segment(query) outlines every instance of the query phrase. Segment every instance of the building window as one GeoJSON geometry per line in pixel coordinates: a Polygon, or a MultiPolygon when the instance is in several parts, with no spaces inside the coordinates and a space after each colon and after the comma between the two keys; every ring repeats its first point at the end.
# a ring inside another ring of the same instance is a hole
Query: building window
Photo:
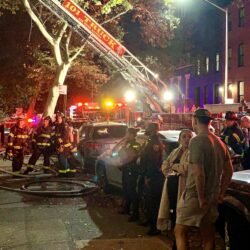
{"type": "Polygon", "coordinates": [[[228,89],[227,93],[228,91],[227,96],[230,100],[231,99],[233,98],[233,85],[234,84],[230,83],[228,85],[228,89]]]}
{"type": "Polygon", "coordinates": [[[242,99],[243,97],[244,99],[244,82],[243,81],[239,81],[238,84],[238,101],[239,103],[242,99]]]}
{"type": "Polygon", "coordinates": [[[230,47],[228,50],[228,68],[230,69],[232,66],[232,50],[230,47]]]}
{"type": "Polygon", "coordinates": [[[201,66],[200,59],[197,59],[197,75],[200,75],[201,73],[201,66]]]}
{"type": "Polygon", "coordinates": [[[238,66],[240,67],[244,66],[244,44],[243,43],[239,45],[238,48],[238,66]]]}
{"type": "Polygon", "coordinates": [[[204,86],[204,104],[207,104],[208,102],[208,86],[206,86],[208,85],[204,86]]]}
{"type": "Polygon", "coordinates": [[[220,102],[220,85],[219,84],[215,84],[214,87],[214,103],[217,104],[220,102]]]}
{"type": "Polygon", "coordinates": [[[200,107],[200,87],[196,87],[194,90],[194,103],[196,107],[200,107]]]}
{"type": "Polygon", "coordinates": [[[220,71],[220,57],[219,53],[216,53],[216,69],[215,67],[216,72],[220,71]]]}
{"type": "Polygon", "coordinates": [[[209,71],[209,57],[206,57],[205,61],[206,67],[206,73],[210,72],[209,71]]]}
{"type": "Polygon", "coordinates": [[[232,31],[232,16],[230,12],[228,15],[228,30],[229,32],[232,31]]]}
{"type": "Polygon", "coordinates": [[[242,6],[239,10],[239,27],[243,27],[245,23],[245,8],[243,7],[242,6]]]}

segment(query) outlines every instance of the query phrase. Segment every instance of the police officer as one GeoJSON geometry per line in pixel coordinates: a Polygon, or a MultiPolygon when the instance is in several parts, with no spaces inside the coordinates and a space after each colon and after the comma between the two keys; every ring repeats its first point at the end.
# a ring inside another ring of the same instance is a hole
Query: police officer
{"type": "Polygon", "coordinates": [[[162,155],[163,147],[160,141],[158,133],[158,123],[150,123],[146,129],[146,133],[149,137],[147,142],[141,154],[141,159],[140,164],[142,169],[144,173],[144,177],[146,205],[148,221],[150,228],[147,234],[150,235],[156,235],[160,233],[156,227],[158,213],[161,197],[162,189],[164,177],[161,171],[162,160],[163,156],[162,155]]]}
{"type": "Polygon", "coordinates": [[[64,120],[64,116],[62,113],[58,112],[56,115],[55,132],[55,142],[56,148],[58,155],[59,165],[59,174],[62,176],[69,176],[67,175],[76,173],[76,170],[70,164],[69,159],[74,151],[76,151],[76,147],[74,147],[73,142],[73,128],[67,124],[64,120]]]}
{"type": "Polygon", "coordinates": [[[24,152],[25,150],[28,145],[29,135],[24,118],[18,118],[17,123],[12,127],[8,136],[8,141],[6,153],[7,156],[13,159],[12,164],[12,171],[15,172],[19,172],[21,169],[23,164],[24,158],[24,152]]]}
{"type": "Polygon", "coordinates": [[[136,140],[137,130],[134,128],[129,128],[126,137],[125,142],[119,153],[118,152],[122,166],[120,168],[122,172],[122,184],[124,200],[124,209],[130,214],[130,206],[132,206],[132,211],[131,215],[128,220],[130,223],[139,219],[139,200],[137,192],[138,167],[136,162],[140,151],[140,144],[136,140]]]}
{"type": "Polygon", "coordinates": [[[225,117],[225,123],[226,127],[225,128],[222,132],[221,137],[224,142],[233,149],[235,153],[240,155],[243,154],[244,148],[244,136],[243,132],[239,126],[237,122],[238,120],[238,118],[235,112],[229,111],[227,111],[225,117]]]}
{"type": "Polygon", "coordinates": [[[27,173],[33,170],[36,163],[38,159],[41,155],[42,154],[44,158],[44,163],[45,173],[47,168],[48,169],[49,169],[50,163],[50,157],[51,153],[50,150],[52,142],[52,135],[53,133],[51,125],[51,119],[49,116],[45,116],[41,122],[41,126],[38,127],[33,136],[32,142],[33,150],[32,156],[30,158],[28,163],[28,167],[25,173],[27,173]]]}

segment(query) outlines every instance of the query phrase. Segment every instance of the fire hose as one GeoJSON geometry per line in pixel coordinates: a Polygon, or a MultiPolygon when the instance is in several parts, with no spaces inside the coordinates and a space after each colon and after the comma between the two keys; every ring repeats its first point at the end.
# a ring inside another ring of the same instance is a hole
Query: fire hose
{"type": "MultiPolygon", "coordinates": [[[[50,171],[55,174],[54,176],[50,174],[42,174],[26,175],[18,173],[11,172],[4,169],[0,168],[0,172],[14,176],[23,178],[19,180],[25,180],[25,181],[33,179],[29,182],[25,184],[20,188],[13,188],[6,186],[0,186],[0,190],[1,189],[8,191],[16,192],[26,194],[45,196],[62,197],[77,197],[90,194],[97,191],[99,189],[98,188],[95,182],[90,179],[82,179],[78,181],[74,179],[50,179],[53,177],[57,176],[58,174],[54,169],[48,168],[44,166],[38,165],[37,168],[43,168],[50,171]],[[66,190],[32,190],[31,191],[30,186],[34,184],[39,184],[43,185],[45,183],[62,183],[68,185],[75,185],[79,187],[78,189],[66,190]],[[87,182],[92,183],[92,187],[86,184],[87,182]],[[46,178],[51,178],[49,179],[44,179],[46,178]],[[40,179],[43,178],[43,180],[40,179]]],[[[6,159],[10,161],[12,160],[10,159],[6,159]]],[[[28,165],[26,164],[22,164],[26,166],[28,165]]]]}
{"type": "MultiPolygon", "coordinates": [[[[0,189],[7,190],[5,191],[10,191],[27,194],[35,195],[59,197],[74,197],[86,195],[91,194],[97,191],[98,189],[97,185],[89,186],[83,183],[78,181],[68,180],[39,180],[38,182],[34,181],[28,183],[23,185],[20,189],[16,188],[12,188],[4,186],[0,186],[0,189]],[[38,191],[29,189],[31,185],[36,184],[42,184],[44,183],[61,183],[69,185],[74,185],[79,186],[79,188],[75,190],[59,190],[61,191],[56,190],[50,191],[52,190],[40,190],[38,191]]],[[[87,180],[88,182],[92,182],[91,180],[87,180]]]]}

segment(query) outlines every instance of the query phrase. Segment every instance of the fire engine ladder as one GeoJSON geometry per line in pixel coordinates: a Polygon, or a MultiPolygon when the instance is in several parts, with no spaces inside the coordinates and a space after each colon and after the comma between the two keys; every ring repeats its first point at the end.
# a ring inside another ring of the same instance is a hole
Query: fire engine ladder
{"type": "MultiPolygon", "coordinates": [[[[73,4],[79,10],[86,14],[87,13],[83,10],[75,3],[71,0],[39,0],[39,2],[47,8],[54,14],[59,18],[66,22],[76,32],[83,38],[87,40],[88,44],[96,51],[100,54],[100,56],[110,63],[123,77],[126,80],[138,91],[144,96],[146,96],[153,111],[159,112],[163,112],[162,105],[160,100],[162,99],[161,94],[162,90],[167,87],[165,83],[158,78],[157,74],[154,73],[149,69],[137,58],[129,51],[125,47],[121,45],[123,52],[121,56],[113,50],[104,42],[100,39],[89,29],[72,14],[64,5],[65,2],[73,4]]],[[[102,29],[108,36],[113,38],[117,43],[119,43],[116,39],[111,36],[104,28],[99,25],[102,29]]]]}

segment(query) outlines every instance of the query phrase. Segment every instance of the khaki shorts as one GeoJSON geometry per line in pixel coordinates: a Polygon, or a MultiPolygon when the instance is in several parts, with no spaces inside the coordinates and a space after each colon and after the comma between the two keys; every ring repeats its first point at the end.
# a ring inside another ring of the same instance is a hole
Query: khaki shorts
{"type": "Polygon", "coordinates": [[[211,203],[208,207],[201,209],[199,205],[199,202],[197,197],[189,196],[186,192],[185,196],[183,193],[182,195],[178,202],[177,207],[177,213],[176,224],[184,225],[189,226],[200,227],[201,223],[207,225],[205,224],[210,224],[215,223],[218,217],[218,213],[217,206],[216,204],[211,202],[211,203]]]}

